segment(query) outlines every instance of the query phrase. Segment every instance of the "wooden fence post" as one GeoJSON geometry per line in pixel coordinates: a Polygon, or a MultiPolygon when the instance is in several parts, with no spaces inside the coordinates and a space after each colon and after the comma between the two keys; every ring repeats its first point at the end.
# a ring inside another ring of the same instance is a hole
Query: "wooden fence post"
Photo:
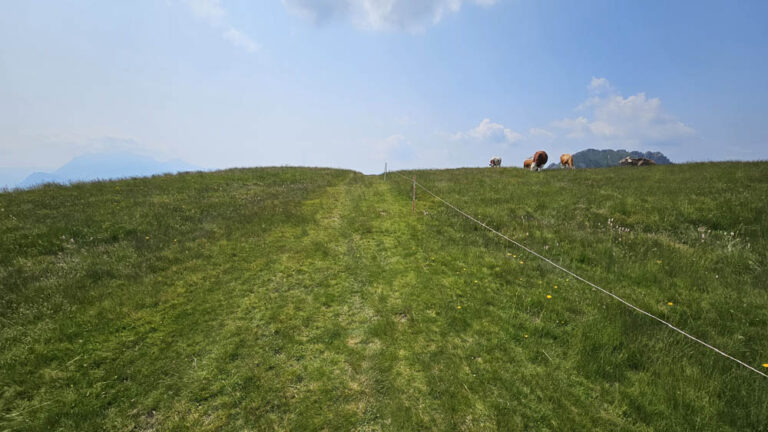
{"type": "Polygon", "coordinates": [[[416,183],[415,176],[413,177],[412,196],[412,214],[415,214],[415,203],[416,187],[416,183]]]}

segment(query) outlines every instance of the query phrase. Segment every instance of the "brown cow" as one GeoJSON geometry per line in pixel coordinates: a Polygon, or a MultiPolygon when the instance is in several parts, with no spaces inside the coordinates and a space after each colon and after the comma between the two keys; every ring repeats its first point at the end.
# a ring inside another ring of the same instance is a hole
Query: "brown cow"
{"type": "Polygon", "coordinates": [[[524,169],[530,169],[533,162],[533,159],[529,158],[524,161],[524,169]]]}
{"type": "Polygon", "coordinates": [[[548,159],[547,153],[544,151],[537,151],[532,158],[533,162],[530,168],[533,171],[538,171],[543,168],[546,163],[548,159]]]}
{"type": "Polygon", "coordinates": [[[560,164],[562,168],[568,167],[572,169],[574,169],[574,165],[573,158],[571,154],[562,154],[560,157],[560,164]]]}

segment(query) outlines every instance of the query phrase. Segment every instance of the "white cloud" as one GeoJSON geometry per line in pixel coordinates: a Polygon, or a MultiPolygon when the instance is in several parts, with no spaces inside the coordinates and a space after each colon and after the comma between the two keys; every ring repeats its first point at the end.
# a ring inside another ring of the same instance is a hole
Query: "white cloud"
{"type": "Polygon", "coordinates": [[[559,129],[565,130],[567,138],[583,138],[589,132],[589,121],[584,117],[580,117],[572,119],[568,118],[552,122],[552,126],[559,129]]]}
{"type": "Polygon", "coordinates": [[[554,138],[555,136],[556,135],[548,130],[541,128],[531,128],[529,131],[529,136],[533,137],[546,138],[554,138]]]}
{"type": "Polygon", "coordinates": [[[226,12],[222,6],[220,0],[184,0],[184,2],[190,9],[194,15],[206,21],[210,24],[216,26],[221,25],[226,16],[226,12]]]}
{"type": "Polygon", "coordinates": [[[588,86],[589,91],[595,93],[599,93],[607,91],[611,91],[613,89],[610,83],[606,78],[602,78],[592,77],[590,84],[588,86]]]}
{"type": "Polygon", "coordinates": [[[411,142],[402,135],[396,134],[378,142],[374,143],[375,154],[375,158],[381,161],[391,161],[402,162],[411,160],[413,157],[413,148],[411,142]]]}
{"type": "Polygon", "coordinates": [[[214,28],[221,30],[221,37],[233,45],[243,49],[250,53],[258,51],[260,46],[246,34],[239,30],[227,24],[227,15],[226,11],[221,4],[221,0],[182,0],[195,16],[205,21],[214,28]]]}
{"type": "Polygon", "coordinates": [[[284,5],[291,11],[317,22],[321,22],[336,18],[348,19],[357,27],[373,30],[396,29],[414,31],[422,30],[429,24],[437,24],[445,15],[458,12],[464,2],[487,7],[492,6],[498,0],[283,0],[284,5]]]}
{"type": "Polygon", "coordinates": [[[588,88],[593,95],[576,109],[587,113],[576,118],[565,118],[551,123],[552,126],[565,131],[567,137],[577,139],[588,138],[614,144],[633,146],[649,143],[669,142],[686,138],[695,135],[695,130],[663,111],[660,99],[647,97],[643,92],[625,98],[614,89],[606,78],[593,78],[588,88]]]}
{"type": "Polygon", "coordinates": [[[466,132],[458,132],[451,137],[455,140],[470,140],[480,142],[503,143],[513,143],[523,139],[522,135],[486,118],[482,120],[478,126],[466,132]]]}
{"type": "Polygon", "coordinates": [[[255,52],[259,50],[260,46],[246,35],[238,30],[231,27],[223,33],[223,37],[234,45],[242,48],[251,53],[255,52]]]}

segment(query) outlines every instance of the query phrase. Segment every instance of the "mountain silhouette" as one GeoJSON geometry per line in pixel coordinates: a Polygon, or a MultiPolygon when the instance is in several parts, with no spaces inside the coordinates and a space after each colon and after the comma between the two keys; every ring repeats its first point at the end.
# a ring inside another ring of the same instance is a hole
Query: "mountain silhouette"
{"type": "Polygon", "coordinates": [[[112,152],[108,153],[86,154],[75,158],[52,173],[36,172],[31,174],[18,184],[17,187],[26,188],[46,183],[59,183],[64,184],[72,182],[100,180],[134,177],[149,176],[159,174],[187,171],[200,170],[200,168],[178,159],[162,162],[149,157],[126,152],[112,152]]]}

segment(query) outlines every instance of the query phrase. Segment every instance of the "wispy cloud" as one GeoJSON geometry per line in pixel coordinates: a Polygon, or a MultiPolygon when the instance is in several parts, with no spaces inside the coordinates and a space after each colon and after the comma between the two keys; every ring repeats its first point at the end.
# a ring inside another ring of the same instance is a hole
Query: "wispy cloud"
{"type": "Polygon", "coordinates": [[[376,159],[383,161],[387,161],[406,162],[411,160],[414,156],[412,143],[407,138],[399,134],[395,134],[383,140],[378,141],[374,143],[375,155],[376,159]]]}
{"type": "Polygon", "coordinates": [[[435,24],[441,21],[444,16],[459,11],[463,3],[471,3],[482,6],[489,7],[496,3],[496,0],[283,0],[284,5],[292,12],[306,17],[315,22],[323,22],[336,18],[348,20],[358,27],[371,30],[385,30],[392,29],[396,30],[419,31],[424,29],[430,24],[435,24]]]}
{"type": "Polygon", "coordinates": [[[231,27],[223,33],[223,37],[234,45],[238,47],[242,48],[251,53],[258,51],[260,47],[258,43],[255,42],[246,35],[234,28],[231,27]]]}
{"type": "Polygon", "coordinates": [[[213,26],[220,26],[225,21],[226,13],[219,0],[184,0],[184,2],[190,9],[194,15],[206,21],[213,26]]]}
{"type": "Polygon", "coordinates": [[[493,122],[487,118],[481,121],[479,125],[465,132],[459,132],[452,135],[452,140],[469,140],[482,143],[506,143],[510,144],[518,141],[522,139],[523,135],[501,125],[493,122]]]}
{"type": "Polygon", "coordinates": [[[588,86],[588,90],[592,93],[599,93],[613,90],[613,88],[608,80],[605,78],[592,77],[590,84],[588,86]]]}
{"type": "Polygon", "coordinates": [[[221,37],[235,46],[243,49],[250,53],[256,52],[260,49],[260,45],[240,30],[227,23],[227,13],[221,3],[221,0],[183,0],[183,2],[195,16],[204,21],[214,28],[221,31],[221,37]]]}
{"type": "Polygon", "coordinates": [[[534,137],[549,139],[554,138],[555,134],[546,129],[540,128],[531,128],[529,131],[529,136],[534,137]]]}

